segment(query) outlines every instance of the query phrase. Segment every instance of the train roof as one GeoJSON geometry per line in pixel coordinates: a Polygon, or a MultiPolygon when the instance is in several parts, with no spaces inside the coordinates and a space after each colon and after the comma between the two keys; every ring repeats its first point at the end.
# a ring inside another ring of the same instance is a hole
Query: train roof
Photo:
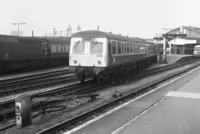
{"type": "Polygon", "coordinates": [[[37,36],[39,37],[36,36],[34,37],[18,37],[19,40],[28,41],[38,41],[45,40],[49,42],[70,42],[70,37],[41,37],[37,36]]]}
{"type": "Polygon", "coordinates": [[[71,37],[44,37],[41,39],[46,39],[48,41],[55,42],[53,41],[58,42],[70,42],[71,37]]]}
{"type": "Polygon", "coordinates": [[[20,36],[4,35],[0,35],[0,42],[5,43],[18,43],[19,41],[22,42],[27,42],[31,41],[31,42],[35,41],[33,42],[38,42],[42,40],[44,40],[52,42],[57,42],[55,43],[59,42],[61,43],[70,42],[70,38],[72,37],[51,37],[33,36],[35,37],[29,36],[20,36]]]}
{"type": "Polygon", "coordinates": [[[100,37],[106,38],[120,40],[134,42],[141,43],[145,43],[143,42],[148,43],[144,40],[139,38],[133,38],[121,35],[119,35],[111,33],[101,31],[95,30],[87,30],[89,31],[84,31],[76,33],[72,35],[72,39],[73,37],[77,38],[75,37],[91,38],[102,38],[100,37]]]}
{"type": "Polygon", "coordinates": [[[0,42],[7,43],[18,43],[18,37],[16,36],[4,35],[0,35],[0,42]]]}
{"type": "Polygon", "coordinates": [[[39,38],[49,40],[59,40],[66,41],[70,41],[71,37],[52,37],[44,36],[40,36],[42,37],[37,37],[39,38]]]}

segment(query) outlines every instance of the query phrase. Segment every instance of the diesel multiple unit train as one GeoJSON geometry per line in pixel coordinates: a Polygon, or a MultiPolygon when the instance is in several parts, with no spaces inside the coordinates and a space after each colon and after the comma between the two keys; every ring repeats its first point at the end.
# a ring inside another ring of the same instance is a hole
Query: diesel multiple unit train
{"type": "Polygon", "coordinates": [[[122,74],[128,71],[133,70],[147,63],[155,61],[157,57],[160,53],[160,48],[154,44],[138,38],[133,38],[116,34],[103,32],[101,31],[92,30],[90,31],[85,31],[74,34],[71,38],[69,37],[20,37],[14,36],[0,35],[0,73],[11,69],[20,68],[33,68],[41,66],[48,66],[61,64],[65,63],[68,64],[69,62],[70,70],[73,72],[80,78],[81,82],[84,82],[86,76],[92,76],[96,82],[100,82],[104,78],[112,76],[116,74],[122,74]]]}
{"type": "Polygon", "coordinates": [[[68,63],[69,50],[70,44],[70,38],[58,37],[20,37],[14,36],[0,35],[0,71],[3,72],[13,69],[25,67],[28,68],[33,68],[33,67],[57,65],[57,64],[68,63]]]}
{"type": "Polygon", "coordinates": [[[193,51],[194,56],[199,57],[200,57],[200,45],[196,45],[194,48],[194,53],[193,51]]]}
{"type": "Polygon", "coordinates": [[[137,38],[133,38],[116,34],[103,32],[101,31],[92,30],[90,31],[85,31],[74,34],[71,38],[69,57],[69,62],[70,70],[76,73],[76,74],[80,79],[83,83],[87,75],[93,76],[94,80],[99,83],[104,78],[112,76],[116,74],[122,74],[127,71],[135,69],[142,65],[156,60],[157,57],[160,53],[160,48],[153,43],[149,43],[141,39],[137,38]]]}

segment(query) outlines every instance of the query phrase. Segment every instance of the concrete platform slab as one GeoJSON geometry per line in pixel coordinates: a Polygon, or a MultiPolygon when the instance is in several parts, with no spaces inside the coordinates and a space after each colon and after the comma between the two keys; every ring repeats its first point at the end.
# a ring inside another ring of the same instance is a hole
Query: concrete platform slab
{"type": "MultiPolygon", "coordinates": [[[[158,88],[154,91],[125,105],[118,110],[104,116],[90,123],[83,124],[81,127],[72,130],[65,133],[66,134],[70,133],[77,134],[116,134],[131,133],[129,134],[138,133],[146,134],[153,133],[151,134],[162,133],[165,131],[169,134],[170,133],[189,132],[193,133],[188,127],[191,121],[196,117],[199,121],[195,122],[199,124],[200,116],[196,116],[200,111],[200,106],[194,107],[200,103],[199,99],[187,101],[191,99],[179,98],[175,98],[164,96],[168,93],[175,90],[187,90],[189,86],[193,87],[194,83],[198,82],[193,90],[199,90],[194,93],[198,93],[200,90],[198,87],[200,87],[200,82],[197,81],[200,80],[200,68],[193,71],[184,76],[180,79],[175,80],[164,86],[158,88]],[[179,130],[175,132],[176,128],[184,130],[183,131],[179,130]],[[195,110],[190,113],[191,109],[195,110]],[[184,123],[181,126],[181,122],[186,122],[184,123]],[[170,126],[175,127],[171,129],[170,126]],[[178,127],[175,125],[178,124],[178,127]],[[188,130],[184,129],[188,128],[188,130]],[[146,130],[143,129],[146,128],[146,130]]],[[[194,132],[200,131],[196,124],[192,127],[194,132]]]]}
{"type": "Polygon", "coordinates": [[[200,131],[200,126],[199,128],[200,120],[200,105],[197,105],[200,103],[200,99],[181,98],[171,97],[167,97],[167,98],[162,101],[162,102],[151,109],[145,114],[144,114],[136,120],[133,121],[128,124],[123,128],[119,131],[116,131],[112,133],[114,134],[132,134],[133,132],[136,134],[198,134],[200,131]]]}
{"type": "Polygon", "coordinates": [[[176,91],[172,91],[166,94],[164,98],[156,105],[152,108],[151,108],[144,114],[138,117],[137,120],[133,120],[126,123],[114,131],[113,130],[112,134],[132,134],[132,132],[136,133],[137,134],[171,134],[196,134],[200,133],[200,129],[199,125],[200,121],[200,81],[199,83],[200,78],[200,74],[197,74],[199,75],[184,85],[176,91]]]}
{"type": "Polygon", "coordinates": [[[184,55],[172,54],[168,54],[167,56],[166,54],[166,59],[168,64],[173,64],[171,63],[177,62],[183,60],[191,60],[189,59],[195,57],[192,55],[184,55]]]}

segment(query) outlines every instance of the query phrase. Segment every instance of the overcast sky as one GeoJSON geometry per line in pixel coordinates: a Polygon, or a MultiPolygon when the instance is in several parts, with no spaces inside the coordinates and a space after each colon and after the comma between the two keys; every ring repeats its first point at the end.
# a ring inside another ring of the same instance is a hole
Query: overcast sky
{"type": "Polygon", "coordinates": [[[119,33],[126,35],[137,37],[146,38],[152,38],[158,33],[162,32],[162,28],[175,28],[183,25],[186,26],[193,26],[200,27],[200,0],[1,0],[0,15],[0,34],[9,34],[11,30],[17,30],[17,26],[11,25],[12,22],[23,22],[27,23],[19,28],[24,31],[24,35],[30,36],[32,30],[34,30],[34,34],[40,36],[49,33],[53,32],[53,28],[55,28],[59,31],[66,30],[69,24],[71,25],[74,30],[80,25],[81,29],[84,30],[96,29],[98,24],[100,26],[100,30],[108,32],[119,33]]]}

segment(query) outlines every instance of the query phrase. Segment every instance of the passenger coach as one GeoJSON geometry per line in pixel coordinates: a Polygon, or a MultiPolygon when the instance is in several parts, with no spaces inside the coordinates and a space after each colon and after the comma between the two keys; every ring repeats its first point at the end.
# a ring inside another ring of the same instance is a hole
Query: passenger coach
{"type": "Polygon", "coordinates": [[[200,57],[200,45],[196,45],[194,48],[194,56],[199,57],[200,57]]]}
{"type": "Polygon", "coordinates": [[[155,59],[159,49],[153,44],[148,43],[142,39],[123,36],[105,32],[92,30],[93,31],[85,31],[74,34],[71,39],[70,48],[70,52],[69,61],[70,69],[77,74],[80,78],[83,83],[87,75],[92,76],[99,82],[104,78],[108,76],[109,77],[117,73],[122,75],[126,71],[132,70],[140,66],[142,62],[147,59],[155,59]]]}

